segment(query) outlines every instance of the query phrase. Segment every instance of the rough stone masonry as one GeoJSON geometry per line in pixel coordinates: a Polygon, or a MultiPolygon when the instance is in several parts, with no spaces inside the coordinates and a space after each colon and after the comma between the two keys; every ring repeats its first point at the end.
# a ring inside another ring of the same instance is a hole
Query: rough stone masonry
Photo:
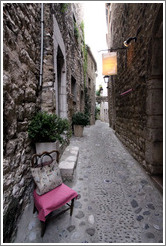
{"type": "MultiPolygon", "coordinates": [[[[40,69],[41,29],[41,4],[35,3],[4,3],[3,6],[3,59],[3,67],[4,71],[3,76],[3,97],[4,101],[3,106],[4,111],[3,120],[4,131],[3,148],[3,172],[4,200],[3,204],[4,208],[4,241],[9,242],[12,233],[15,233],[17,219],[22,210],[29,201],[29,197],[32,191],[32,180],[30,172],[30,164],[32,155],[35,151],[34,143],[29,140],[27,130],[29,123],[36,111],[41,109],[58,114],[60,117],[67,118],[71,121],[73,112],[78,111],[84,111],[84,85],[84,64],[83,60],[84,56],[83,47],[85,44],[83,38],[83,31],[81,27],[82,17],[82,12],[81,5],[76,3],[70,4],[61,3],[51,4],[44,4],[44,35],[43,39],[44,43],[43,54],[43,77],[42,86],[39,85],[40,69]]],[[[95,93],[91,93],[91,101],[94,102],[95,93]]],[[[95,62],[92,58],[91,62],[95,68],[95,62]]],[[[92,78],[95,75],[91,74],[92,78]]]]}
{"type": "Polygon", "coordinates": [[[154,174],[163,174],[163,168],[163,98],[163,41],[163,3],[107,3],[107,8],[108,32],[107,39],[109,48],[115,49],[124,47],[123,42],[129,38],[137,36],[136,42],[132,41],[126,49],[117,50],[118,68],[118,72],[116,76],[111,76],[111,80],[109,84],[108,96],[109,100],[109,112],[110,124],[120,139],[128,148],[132,154],[149,173],[154,174]]]}
{"type": "Polygon", "coordinates": [[[3,174],[4,184],[3,188],[4,196],[4,238],[8,238],[14,229],[14,225],[22,205],[27,203],[29,198],[29,191],[31,188],[31,179],[29,171],[30,165],[30,159],[34,150],[31,146],[27,131],[28,122],[36,110],[38,104],[36,94],[39,75],[40,37],[40,9],[39,4],[20,4],[16,3],[12,4],[5,3],[3,7],[4,23],[4,44],[3,48],[4,54],[3,92],[4,102],[3,106],[4,112],[3,124],[4,128],[4,159],[3,174]]]}

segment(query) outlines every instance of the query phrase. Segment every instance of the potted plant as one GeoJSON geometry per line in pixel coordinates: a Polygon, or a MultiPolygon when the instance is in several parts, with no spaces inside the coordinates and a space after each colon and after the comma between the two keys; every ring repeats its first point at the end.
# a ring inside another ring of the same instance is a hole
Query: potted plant
{"type": "Polygon", "coordinates": [[[62,119],[55,114],[50,114],[46,112],[42,111],[38,111],[31,121],[28,127],[28,134],[30,139],[35,143],[36,147],[36,153],[41,153],[45,151],[58,150],[59,150],[59,144],[64,142],[64,141],[70,137],[70,125],[67,119],[62,119]]]}
{"type": "Polygon", "coordinates": [[[82,137],[83,135],[84,126],[88,125],[89,123],[89,119],[88,115],[85,114],[81,112],[76,112],[72,117],[72,122],[74,129],[74,135],[77,137],[82,137]]]}

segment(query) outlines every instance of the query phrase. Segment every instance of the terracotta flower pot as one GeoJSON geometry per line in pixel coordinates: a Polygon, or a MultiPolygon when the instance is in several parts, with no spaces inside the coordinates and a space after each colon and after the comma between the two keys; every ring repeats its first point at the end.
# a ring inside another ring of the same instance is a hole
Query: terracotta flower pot
{"type": "Polygon", "coordinates": [[[83,133],[84,127],[83,125],[74,125],[74,135],[77,137],[83,137],[83,133]]]}

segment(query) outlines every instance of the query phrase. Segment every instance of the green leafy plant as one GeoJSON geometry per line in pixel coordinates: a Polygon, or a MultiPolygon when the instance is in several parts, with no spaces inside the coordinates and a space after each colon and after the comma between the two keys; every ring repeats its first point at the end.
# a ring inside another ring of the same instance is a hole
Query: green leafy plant
{"type": "Polygon", "coordinates": [[[61,12],[64,13],[67,11],[68,7],[69,4],[67,3],[60,3],[61,8],[61,12]]]}
{"type": "Polygon", "coordinates": [[[86,87],[86,80],[87,66],[87,45],[85,43],[85,39],[84,26],[84,22],[82,21],[80,25],[80,30],[81,28],[83,38],[82,42],[82,46],[83,60],[83,64],[84,78],[84,84],[86,87]]]}
{"type": "Polygon", "coordinates": [[[84,86],[86,86],[86,82],[87,72],[87,65],[88,67],[87,60],[87,48],[84,42],[83,51],[84,56],[83,61],[84,63],[83,64],[84,78],[84,86]]]}
{"type": "Polygon", "coordinates": [[[84,22],[82,21],[80,25],[81,31],[82,29],[83,36],[84,38],[84,22]]]}
{"type": "Polygon", "coordinates": [[[73,125],[81,125],[85,126],[89,124],[89,119],[88,115],[85,114],[81,112],[76,112],[72,117],[72,121],[73,125]]]}
{"type": "Polygon", "coordinates": [[[70,134],[71,129],[70,128],[70,124],[67,119],[62,119],[55,114],[50,114],[46,112],[38,112],[31,121],[28,127],[28,132],[29,138],[35,142],[54,142],[57,140],[58,140],[63,143],[63,139],[62,134],[66,134],[69,137],[71,133],[70,134]]]}
{"type": "Polygon", "coordinates": [[[63,119],[59,117],[58,116],[57,120],[59,131],[58,129],[59,134],[63,135],[67,135],[66,136],[68,140],[72,135],[71,125],[67,119],[63,119]]]}
{"type": "Polygon", "coordinates": [[[96,96],[100,96],[100,91],[98,89],[96,92],[96,96]]]}
{"type": "Polygon", "coordinates": [[[96,91],[96,96],[100,96],[102,91],[103,91],[103,88],[100,84],[99,86],[99,90],[96,91]]]}
{"type": "Polygon", "coordinates": [[[79,39],[80,35],[79,30],[76,23],[74,21],[74,34],[77,40],[79,39]]]}
{"type": "Polygon", "coordinates": [[[99,119],[100,112],[100,108],[96,106],[95,109],[95,120],[99,119]]]}

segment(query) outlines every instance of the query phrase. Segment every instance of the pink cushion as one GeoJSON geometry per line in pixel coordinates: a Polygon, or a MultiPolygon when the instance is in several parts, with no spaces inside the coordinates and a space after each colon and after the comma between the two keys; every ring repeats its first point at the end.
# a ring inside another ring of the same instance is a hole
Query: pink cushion
{"type": "Polygon", "coordinates": [[[38,216],[39,220],[43,221],[47,220],[44,218],[51,212],[59,208],[67,203],[74,198],[75,198],[78,196],[77,192],[72,189],[64,184],[63,182],[61,185],[43,195],[38,195],[35,189],[33,195],[34,195],[34,199],[35,205],[38,211],[38,216]]]}

